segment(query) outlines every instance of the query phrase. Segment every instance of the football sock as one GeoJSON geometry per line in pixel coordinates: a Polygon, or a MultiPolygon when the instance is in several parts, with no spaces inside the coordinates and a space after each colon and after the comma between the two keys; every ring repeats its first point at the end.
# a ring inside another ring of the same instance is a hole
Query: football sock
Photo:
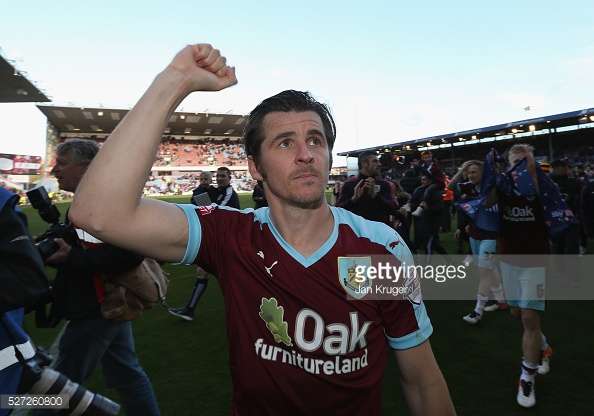
{"type": "Polygon", "coordinates": [[[202,295],[206,289],[208,282],[208,278],[197,278],[196,281],[193,291],[192,297],[188,306],[192,310],[196,308],[196,305],[202,295]]]}
{"type": "Polygon", "coordinates": [[[527,363],[523,360],[522,363],[522,373],[520,379],[522,379],[534,383],[535,377],[537,373],[538,369],[538,365],[534,366],[531,365],[527,363]]]}
{"type": "Polygon", "coordinates": [[[477,294],[477,304],[476,302],[475,312],[481,315],[482,315],[486,304],[489,298],[480,294],[477,294]]]}
{"type": "Polygon", "coordinates": [[[501,284],[497,287],[491,287],[491,290],[493,293],[497,302],[499,303],[503,303],[506,302],[504,293],[502,285],[501,284]]]}

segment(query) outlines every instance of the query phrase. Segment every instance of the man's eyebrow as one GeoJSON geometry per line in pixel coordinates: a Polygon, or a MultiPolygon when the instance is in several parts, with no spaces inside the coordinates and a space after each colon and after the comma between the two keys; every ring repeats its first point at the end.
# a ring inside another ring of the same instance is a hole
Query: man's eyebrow
{"type": "Polygon", "coordinates": [[[296,132],[294,131],[286,131],[288,132],[284,132],[280,133],[272,139],[272,144],[273,144],[278,141],[290,137],[296,136],[296,132]]]}
{"type": "MultiPolygon", "coordinates": [[[[294,131],[288,131],[280,133],[272,139],[271,144],[273,144],[279,141],[279,140],[283,140],[287,138],[296,136],[298,134],[294,131]]],[[[311,129],[307,131],[307,135],[310,136],[319,136],[325,139],[325,135],[324,134],[321,130],[317,129],[311,129]]]]}
{"type": "Polygon", "coordinates": [[[321,130],[317,129],[312,129],[308,131],[308,135],[317,135],[322,137],[325,138],[325,136],[323,132],[321,130]]]}

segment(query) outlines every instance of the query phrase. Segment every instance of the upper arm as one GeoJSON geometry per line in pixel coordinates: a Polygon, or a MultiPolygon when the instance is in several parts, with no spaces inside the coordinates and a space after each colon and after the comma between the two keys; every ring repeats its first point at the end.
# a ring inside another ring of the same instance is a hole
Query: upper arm
{"type": "Polygon", "coordinates": [[[448,189],[456,194],[461,194],[461,190],[460,183],[458,182],[450,181],[447,186],[447,190],[448,189]]]}
{"type": "Polygon", "coordinates": [[[107,243],[130,250],[143,255],[165,261],[176,262],[182,259],[185,253],[189,233],[188,220],[183,210],[173,204],[158,200],[147,198],[142,198],[137,207],[132,213],[124,218],[113,217],[105,224],[94,223],[92,218],[76,211],[70,215],[72,221],[87,232],[107,243]]]}

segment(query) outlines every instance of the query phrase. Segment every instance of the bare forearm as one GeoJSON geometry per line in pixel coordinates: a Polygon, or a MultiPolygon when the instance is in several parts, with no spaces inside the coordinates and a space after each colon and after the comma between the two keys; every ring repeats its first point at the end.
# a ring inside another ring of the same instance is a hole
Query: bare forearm
{"type": "Polygon", "coordinates": [[[187,95],[194,91],[218,91],[237,83],[234,68],[226,65],[226,58],[220,55],[220,51],[207,44],[187,45],[179,52],[165,70],[157,76],[147,91],[112,134],[94,160],[77,190],[70,212],[70,217],[77,225],[103,241],[150,256],[169,261],[179,261],[184,253],[189,230],[184,212],[172,204],[150,199],[141,199],[143,189],[155,156],[165,126],[171,113],[187,95]]]}
{"type": "Polygon", "coordinates": [[[133,212],[136,208],[154,160],[168,116],[182,99],[172,78],[162,73],[156,78],[151,86],[136,105],[120,123],[110,136],[93,162],[78,189],[70,213],[75,222],[83,227],[87,220],[80,221],[83,212],[90,218],[97,217],[92,213],[109,211],[112,218],[116,220],[133,212]]]}
{"type": "Polygon", "coordinates": [[[412,414],[415,415],[455,415],[455,411],[453,406],[445,380],[436,362],[428,340],[415,347],[405,350],[396,350],[395,352],[401,375],[401,384],[405,398],[412,414]]]}
{"type": "Polygon", "coordinates": [[[442,377],[436,380],[432,383],[424,386],[410,386],[402,379],[402,387],[404,395],[412,415],[417,415],[421,416],[426,415],[446,416],[455,415],[456,413],[449,394],[446,384],[442,377]]]}
{"type": "Polygon", "coordinates": [[[448,184],[446,188],[457,193],[458,190],[458,184],[463,174],[463,170],[459,170],[452,178],[448,184]]]}
{"type": "Polygon", "coordinates": [[[179,73],[166,70],[155,78],[153,83],[137,104],[120,123],[97,155],[78,188],[69,214],[73,222],[101,240],[154,257],[158,254],[162,260],[177,261],[182,257],[184,248],[182,239],[188,235],[173,222],[180,212],[175,206],[158,201],[141,199],[143,189],[151,169],[164,128],[169,116],[185,96],[183,89],[183,76],[179,73]],[[155,221],[154,217],[168,218],[171,222],[155,221]],[[155,254],[153,246],[167,247],[155,254]],[[171,234],[172,230],[177,230],[177,237],[171,234]]]}

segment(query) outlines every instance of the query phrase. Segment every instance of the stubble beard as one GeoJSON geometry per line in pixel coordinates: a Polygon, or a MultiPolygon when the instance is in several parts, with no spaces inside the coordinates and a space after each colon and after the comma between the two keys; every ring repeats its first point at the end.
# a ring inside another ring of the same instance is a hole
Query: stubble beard
{"type": "MultiPolygon", "coordinates": [[[[299,189],[295,189],[293,181],[291,180],[286,185],[286,187],[289,191],[288,195],[283,199],[288,202],[289,205],[302,209],[310,210],[318,208],[326,202],[325,192],[325,188],[322,183],[318,186],[313,179],[311,185],[303,184],[299,185],[299,189]]],[[[297,174],[309,172],[315,174],[316,178],[322,177],[321,182],[323,183],[324,175],[321,175],[317,169],[313,169],[309,168],[295,173],[297,174]]],[[[262,174],[264,180],[266,180],[268,176],[264,174],[262,174]]]]}
{"type": "Polygon", "coordinates": [[[302,193],[290,192],[288,198],[289,202],[290,202],[295,206],[302,209],[314,209],[318,208],[322,205],[325,200],[325,195],[323,190],[317,194],[313,194],[303,195],[302,193]]]}

